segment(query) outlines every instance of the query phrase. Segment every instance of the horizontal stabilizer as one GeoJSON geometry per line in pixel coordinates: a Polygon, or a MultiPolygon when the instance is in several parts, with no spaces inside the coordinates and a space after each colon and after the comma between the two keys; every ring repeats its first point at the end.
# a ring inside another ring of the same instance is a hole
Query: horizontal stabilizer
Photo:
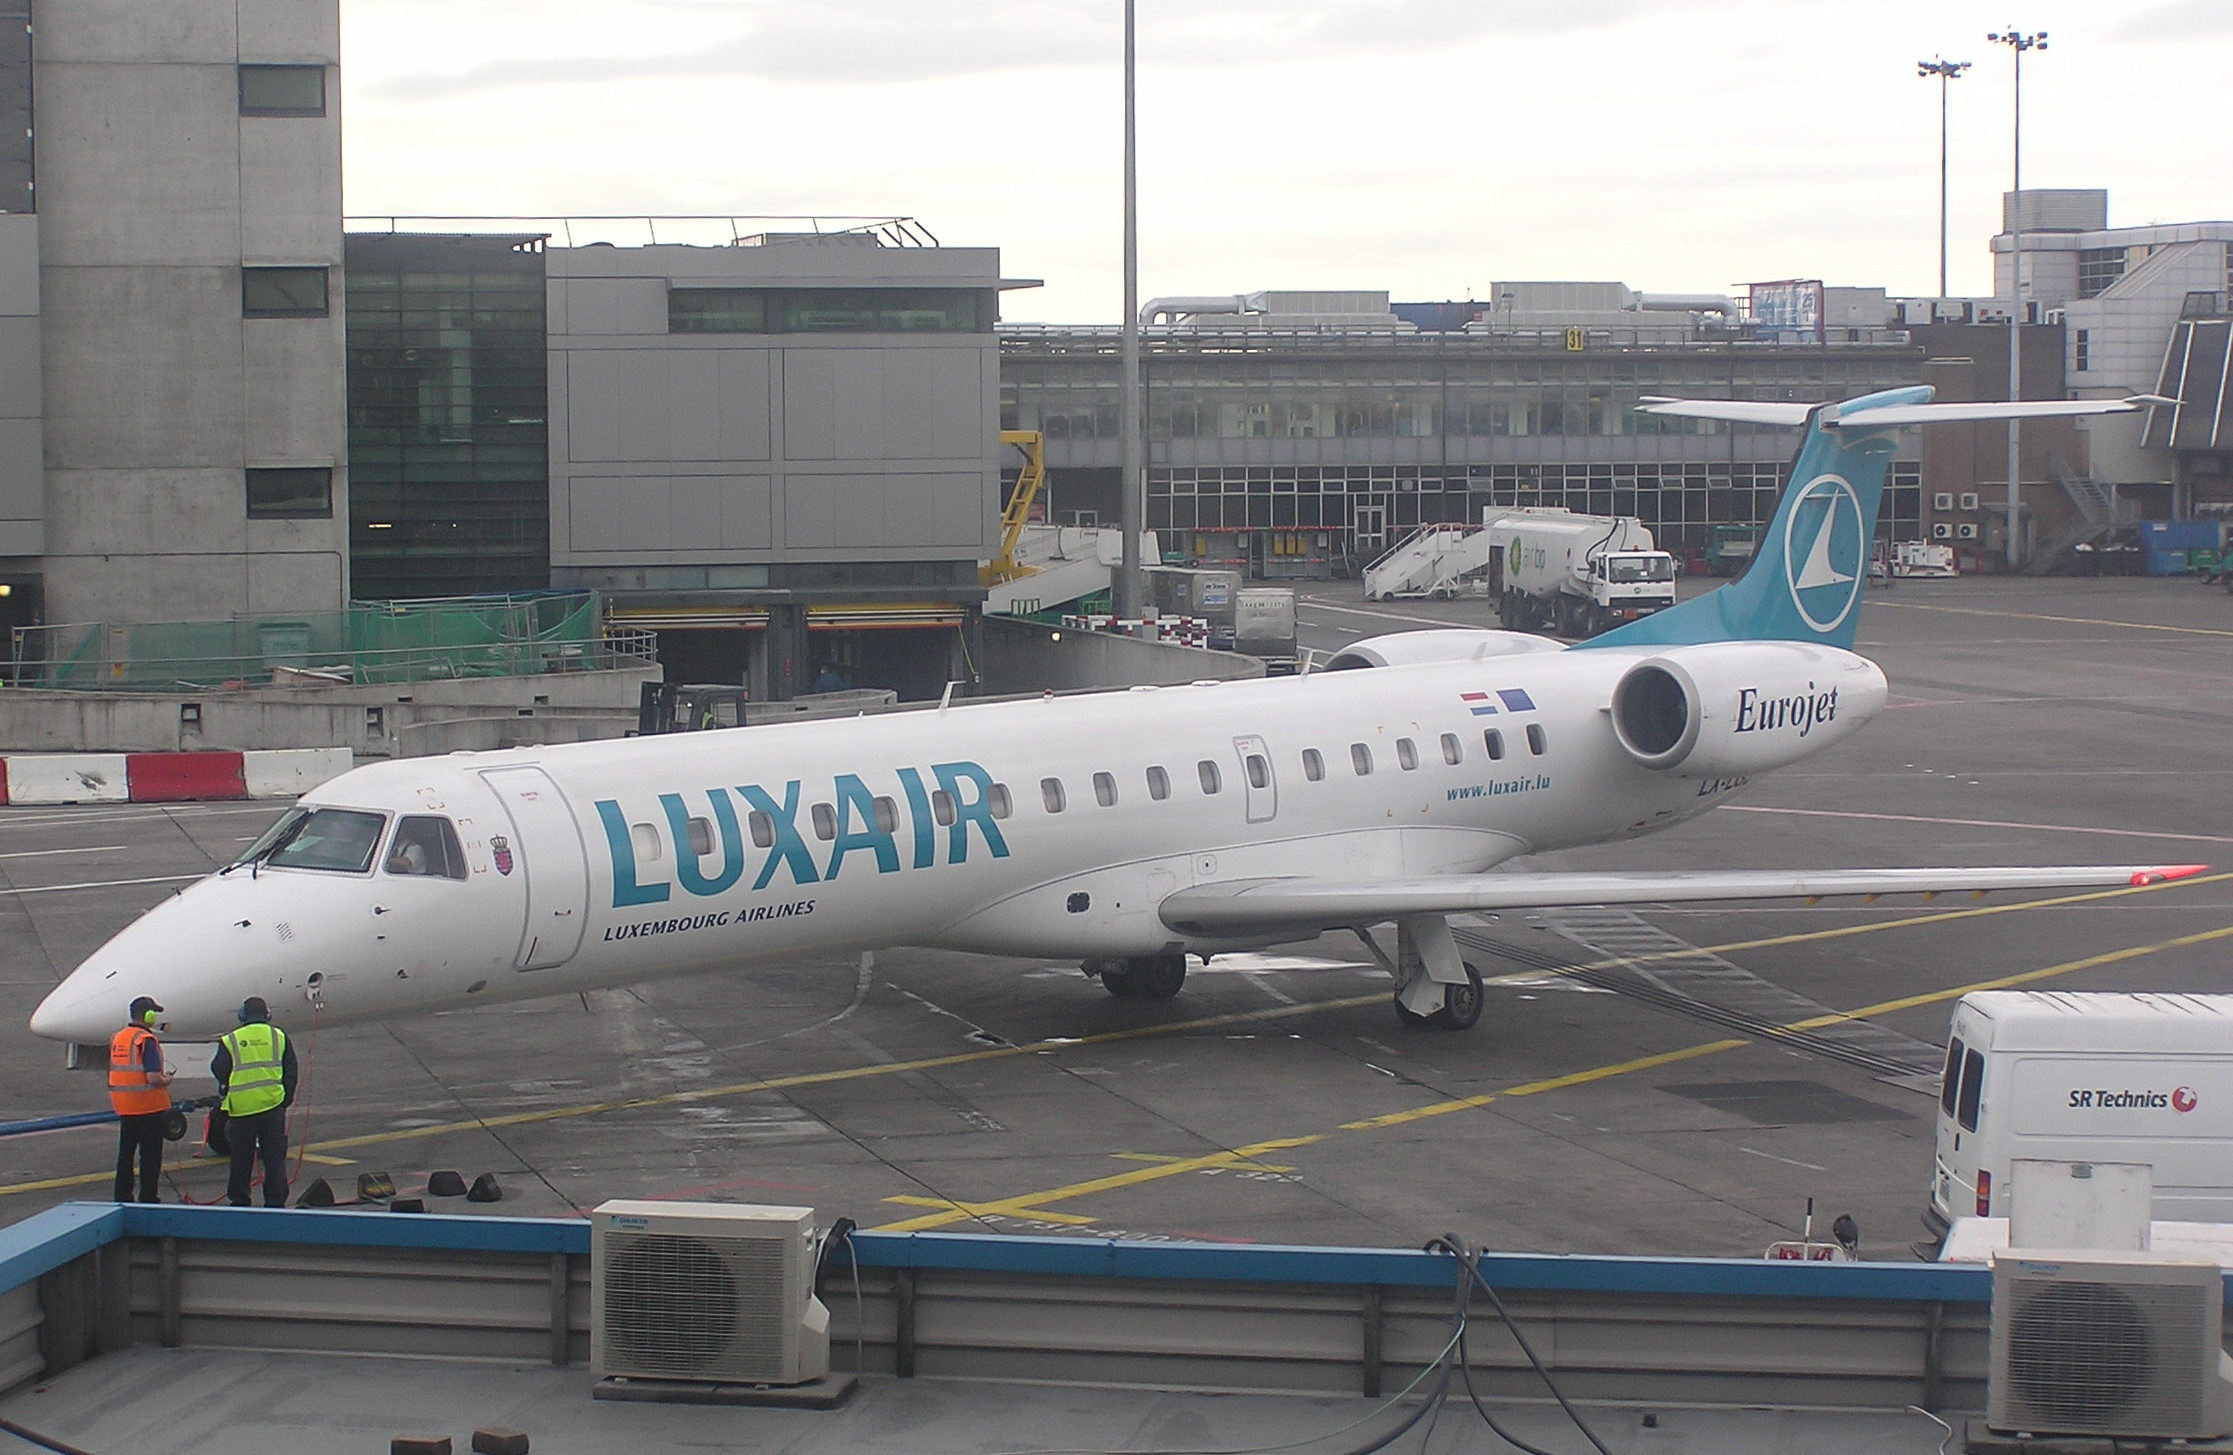
{"type": "Polygon", "coordinates": [[[1167,925],[1182,932],[1216,936],[1373,924],[1403,915],[1499,911],[1551,907],[1796,898],[1964,891],[2141,887],[2205,873],[2205,865],[2025,867],[1638,873],[1509,873],[1375,881],[1315,878],[1237,880],[1180,890],[1162,901],[1159,913],[1167,925]]]}
{"type": "Polygon", "coordinates": [[[1822,406],[1801,403],[1729,400],[1695,400],[1645,396],[1638,408],[1639,413],[1791,427],[1805,425],[1811,413],[1822,406]]]}
{"type": "Polygon", "coordinates": [[[1834,427],[1871,428],[1954,422],[2093,416],[2130,412],[2156,404],[2175,403],[2153,396],[2136,396],[2124,399],[1949,402],[1917,404],[1860,410],[1841,416],[1835,410],[1825,413],[1824,424],[1834,427]]]}

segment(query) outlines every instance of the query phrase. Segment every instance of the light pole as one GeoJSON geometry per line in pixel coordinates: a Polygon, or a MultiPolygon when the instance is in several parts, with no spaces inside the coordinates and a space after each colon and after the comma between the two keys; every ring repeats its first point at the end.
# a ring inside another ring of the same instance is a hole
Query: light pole
{"type": "Polygon", "coordinates": [[[1960,78],[1972,65],[1966,61],[1950,61],[1940,58],[1925,62],[1918,62],[1918,75],[1925,78],[1936,76],[1941,82],[1940,248],[1938,298],[1948,297],[1948,96],[1951,81],[1960,78]]]}
{"type": "MultiPolygon", "coordinates": [[[[2009,390],[2011,402],[2021,401],[2021,335],[2024,319],[2023,238],[2024,232],[2021,193],[2021,59],[2026,51],[2047,48],[2047,32],[2025,33],[2012,28],[1988,34],[1987,40],[2010,47],[2014,69],[2013,110],[2012,183],[2008,223],[2011,234],[2011,305],[2009,331],[2009,390]]],[[[2019,523],[2020,421],[2012,416],[2008,422],[2008,478],[2006,508],[2006,562],[2012,569],[2020,563],[2019,523]]]]}
{"type": "Polygon", "coordinates": [[[1140,540],[1143,522],[1140,434],[1140,383],[1137,252],[1134,0],[1125,0],[1123,50],[1123,240],[1122,244],[1123,298],[1120,405],[1120,480],[1119,525],[1123,541],[1112,611],[1119,618],[1137,618],[1142,614],[1140,540]]]}

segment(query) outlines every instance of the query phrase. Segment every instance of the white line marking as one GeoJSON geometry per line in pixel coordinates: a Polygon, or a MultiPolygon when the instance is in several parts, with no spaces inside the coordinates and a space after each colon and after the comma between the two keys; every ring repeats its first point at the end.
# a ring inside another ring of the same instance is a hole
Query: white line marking
{"type": "Polygon", "coordinates": [[[2117,829],[2101,827],[1888,814],[1852,811],[1817,810],[1747,805],[1722,805],[1723,812],[1809,816],[1955,826],[2015,829],[2189,842],[2233,843],[2233,837],[2117,829]]]}
{"type": "Polygon", "coordinates": [[[20,896],[85,889],[123,887],[152,884],[185,882],[207,877],[200,874],[186,874],[72,884],[66,884],[7,889],[0,889],[0,894],[20,896]]]}
{"type": "Polygon", "coordinates": [[[0,853],[0,859],[37,858],[74,854],[105,852],[122,849],[127,846],[121,845],[100,845],[83,847],[22,851],[15,851],[0,853]]]}
{"type": "Polygon", "coordinates": [[[1804,1169],[1819,1172],[1826,1172],[1828,1168],[1747,1147],[1740,1146],[1738,1150],[1747,1154],[1804,1169]]]}

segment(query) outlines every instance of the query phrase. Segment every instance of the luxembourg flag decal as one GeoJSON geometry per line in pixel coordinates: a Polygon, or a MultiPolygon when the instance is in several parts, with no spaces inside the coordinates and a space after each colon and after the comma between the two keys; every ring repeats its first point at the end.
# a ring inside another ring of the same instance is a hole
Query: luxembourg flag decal
{"type": "MultiPolygon", "coordinates": [[[[1503,711],[1515,713],[1535,711],[1537,706],[1523,689],[1500,689],[1493,696],[1501,703],[1503,711]]],[[[1461,700],[1475,716],[1497,715],[1499,707],[1490,700],[1491,694],[1483,692],[1460,693],[1461,700]]]]}

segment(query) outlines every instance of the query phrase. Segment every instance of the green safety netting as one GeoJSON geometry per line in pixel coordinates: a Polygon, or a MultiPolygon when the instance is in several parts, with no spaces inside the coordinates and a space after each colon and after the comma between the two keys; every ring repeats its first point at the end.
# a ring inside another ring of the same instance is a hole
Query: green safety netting
{"type": "Polygon", "coordinates": [[[225,621],[117,625],[90,623],[25,629],[15,635],[12,679],[18,686],[110,690],[164,690],[331,683],[401,683],[438,679],[532,675],[557,671],[600,670],[649,658],[641,633],[615,638],[604,632],[599,599],[591,592],[558,592],[357,604],[339,612],[237,618],[225,621]]]}

